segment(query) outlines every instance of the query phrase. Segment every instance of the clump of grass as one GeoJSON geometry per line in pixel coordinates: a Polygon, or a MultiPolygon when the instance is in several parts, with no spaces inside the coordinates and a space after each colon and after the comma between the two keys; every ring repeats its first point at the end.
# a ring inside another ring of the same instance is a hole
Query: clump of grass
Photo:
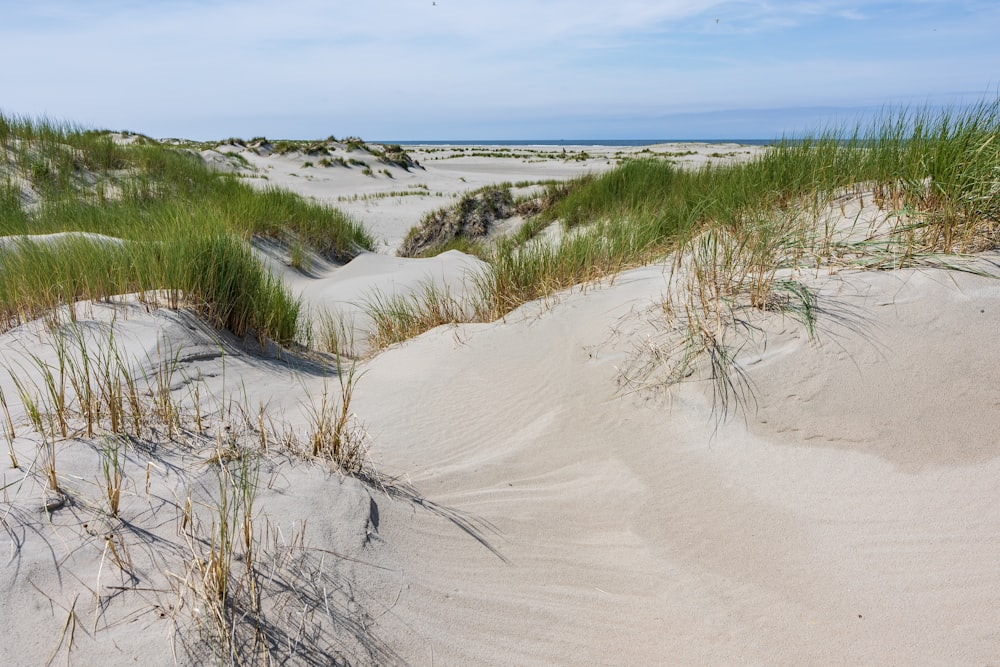
{"type": "Polygon", "coordinates": [[[331,158],[325,157],[316,162],[319,167],[329,168],[334,166],[349,167],[347,161],[342,157],[331,158]]]}
{"type": "MultiPolygon", "coordinates": [[[[397,167],[407,171],[415,167],[420,167],[419,163],[412,159],[410,155],[398,144],[383,145],[380,150],[369,151],[381,162],[388,165],[397,167]]],[[[383,170],[391,179],[391,175],[387,170],[383,170]]]]}
{"type": "MultiPolygon", "coordinates": [[[[55,412],[45,400],[45,392],[31,386],[12,370],[8,370],[17,390],[19,399],[29,423],[41,440],[39,451],[42,459],[42,467],[48,491],[57,496],[61,494],[57,471],[57,453],[56,444],[59,434],[55,425],[55,412]]],[[[42,375],[47,385],[51,382],[51,369],[42,362],[42,375]]]]}
{"type": "Polygon", "coordinates": [[[307,247],[298,239],[296,238],[291,241],[288,248],[289,256],[289,265],[301,271],[308,271],[309,257],[307,247]]]}
{"type": "Polygon", "coordinates": [[[10,328],[83,300],[106,300],[121,294],[140,292],[162,293],[170,307],[191,306],[216,326],[228,329],[241,336],[252,333],[281,342],[294,340],[299,307],[278,278],[271,275],[246,244],[237,238],[225,234],[173,236],[162,241],[115,244],[83,238],[72,238],[45,244],[25,240],[5,253],[0,268],[0,328],[10,328]]]}
{"type": "Polygon", "coordinates": [[[433,255],[455,246],[456,239],[464,239],[468,242],[486,237],[496,222],[515,215],[514,201],[508,185],[486,187],[466,194],[455,204],[427,214],[420,223],[409,231],[397,252],[398,256],[411,257],[433,255]]]}
{"type": "Polygon", "coordinates": [[[467,320],[466,307],[446,290],[438,287],[433,283],[426,283],[421,290],[409,295],[394,295],[390,296],[377,292],[369,296],[365,304],[365,311],[375,324],[369,342],[372,348],[378,350],[408,339],[437,326],[467,320]]]}
{"type": "MultiPolygon", "coordinates": [[[[106,340],[87,337],[74,323],[53,327],[51,345],[55,350],[57,361],[54,367],[37,354],[26,352],[33,368],[23,368],[19,374],[9,370],[32,427],[46,446],[71,437],[75,430],[69,425],[79,419],[83,421],[82,429],[86,437],[93,437],[100,427],[117,436],[138,435],[146,413],[140,403],[137,381],[117,346],[113,327],[109,329],[106,340]],[[28,381],[30,376],[38,376],[38,383],[28,381]]],[[[8,423],[12,433],[14,424],[8,423]]],[[[54,462],[54,453],[49,458],[54,462]]]]}
{"type": "Polygon", "coordinates": [[[333,313],[326,311],[321,313],[319,320],[319,350],[332,354],[339,358],[353,358],[357,356],[355,348],[355,330],[353,320],[349,320],[341,311],[333,313]]]}
{"type": "Polygon", "coordinates": [[[113,517],[118,517],[124,478],[123,472],[126,452],[125,443],[120,437],[110,436],[104,438],[104,445],[101,449],[102,462],[101,462],[104,485],[105,496],[108,502],[108,512],[113,517]]]}
{"type": "Polygon", "coordinates": [[[618,221],[597,223],[584,234],[569,235],[557,244],[533,243],[519,246],[514,238],[504,238],[496,242],[486,270],[474,276],[477,319],[488,320],[496,319],[527,302],[548,297],[564,289],[614,276],[622,270],[649,262],[660,255],[664,246],[657,243],[647,228],[618,221]]]}
{"type": "Polygon", "coordinates": [[[350,409],[354,390],[360,377],[356,370],[355,364],[346,367],[337,359],[337,374],[340,392],[336,399],[332,396],[328,385],[324,384],[323,392],[318,403],[314,400],[311,404],[308,412],[309,426],[307,440],[312,456],[331,460],[341,470],[348,473],[359,473],[365,463],[366,441],[364,433],[350,409]]]}
{"type": "Polygon", "coordinates": [[[16,452],[13,444],[16,437],[16,433],[9,409],[5,394],[0,387],[0,408],[2,408],[4,415],[4,435],[7,442],[9,460],[13,469],[19,469],[20,467],[16,452]]]}
{"type": "Polygon", "coordinates": [[[371,152],[369,147],[362,139],[355,137],[350,137],[343,140],[347,152],[361,151],[366,152],[371,152]]]}
{"type": "Polygon", "coordinates": [[[190,555],[187,572],[182,581],[195,600],[194,606],[201,631],[217,659],[228,664],[240,664],[256,658],[267,660],[268,648],[262,632],[261,577],[257,563],[261,544],[256,523],[255,500],[259,486],[259,462],[254,456],[244,455],[227,464],[220,463],[216,468],[217,492],[210,510],[211,517],[206,530],[196,519],[188,498],[183,525],[190,555]]]}

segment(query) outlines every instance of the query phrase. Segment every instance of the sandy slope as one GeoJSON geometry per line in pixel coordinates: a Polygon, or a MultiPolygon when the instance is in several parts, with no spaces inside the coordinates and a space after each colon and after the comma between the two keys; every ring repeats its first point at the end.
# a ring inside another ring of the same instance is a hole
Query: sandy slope
{"type": "MultiPolygon", "coordinates": [[[[820,310],[815,339],[793,318],[757,312],[754,333],[739,354],[753,398],[724,421],[713,407],[712,385],[696,377],[670,390],[624,391],[621,373],[641,361],[645,342],[658,336],[656,305],[667,287],[663,266],[624,272],[611,284],[568,293],[547,304],[529,304],[498,323],[438,328],[365,362],[352,406],[370,434],[377,480],[366,485],[275,449],[264,460],[258,498],[261,522],[271,526],[261,555],[274,573],[268,610],[274,632],[296,646],[291,664],[327,664],[337,659],[360,664],[989,664],[1000,651],[1000,461],[997,457],[1000,287],[994,278],[937,270],[823,273],[798,277],[817,291],[820,310]]],[[[3,478],[0,587],[4,592],[0,663],[43,665],[51,652],[66,660],[65,624],[72,608],[77,622],[71,657],[79,664],[172,664],[203,659],[184,639],[197,635],[189,606],[178,606],[177,579],[191,563],[178,524],[188,490],[209,514],[218,482],[206,464],[213,441],[184,448],[138,443],[130,455],[121,522],[103,515],[98,445],[78,437],[59,449],[59,474],[71,502],[49,514],[42,510],[43,479],[0,462],[3,478]],[[110,564],[106,532],[128,547],[138,582],[110,564]]],[[[268,356],[208,331],[189,316],[133,306],[116,317],[116,335],[137,366],[153,372],[165,350],[183,350],[174,395],[190,408],[194,386],[217,405],[234,392],[252,408],[263,402],[288,429],[302,434],[309,424],[303,408],[337,382],[331,372],[295,355],[268,356]]],[[[431,261],[367,255],[342,268],[317,264],[309,275],[288,271],[275,253],[270,261],[311,306],[350,307],[373,287],[409,291],[429,275],[457,288],[476,261],[450,252],[431,261]]],[[[4,366],[30,378],[29,351],[54,364],[54,353],[34,325],[0,335],[4,366]]],[[[86,330],[105,331],[113,314],[102,305],[78,312],[86,330]]],[[[21,461],[39,462],[37,443],[22,435],[15,443],[21,461]]],[[[0,384],[8,398],[18,395],[6,370],[0,384]]],[[[217,413],[215,426],[237,421],[217,413]]]]}
{"type": "Polygon", "coordinates": [[[658,269],[626,273],[611,287],[572,296],[539,318],[435,332],[373,361],[359,397],[361,414],[378,429],[378,450],[383,468],[403,474],[431,500],[463,513],[476,536],[431,515],[382,513],[380,533],[390,559],[411,581],[393,614],[421,635],[404,653],[420,664],[620,664],[676,663],[867,664],[987,663],[1000,647],[1000,513],[994,500],[998,478],[995,343],[989,334],[1000,324],[1000,292],[994,280],[935,271],[849,274],[819,280],[827,313],[820,318],[818,340],[810,343],[800,325],[774,317],[758,323],[768,332],[767,349],[747,349],[742,360],[755,388],[756,407],[717,428],[706,388],[694,383],[680,387],[669,404],[615,392],[617,368],[632,350],[630,341],[607,339],[623,314],[644,309],[663,286],[658,269]]]}
{"type": "MultiPolygon", "coordinates": [[[[167,439],[163,423],[154,423],[126,444],[120,516],[110,516],[100,451],[111,442],[102,437],[87,438],[78,419],[72,423],[71,438],[56,442],[56,468],[61,494],[53,494],[45,484],[46,451],[23,417],[15,377],[35,395],[43,394],[42,364],[58,369],[58,356],[44,322],[33,323],[0,335],[0,350],[5,366],[0,385],[10,404],[18,435],[12,445],[20,466],[15,470],[6,457],[2,466],[3,500],[0,510],[1,589],[5,597],[0,662],[5,665],[40,665],[51,659],[74,664],[197,664],[209,659],[195,639],[200,636],[196,562],[205,556],[218,510],[220,477],[207,461],[234,439],[252,442],[254,437],[241,406],[253,411],[263,402],[279,430],[301,428],[306,420],[302,410],[332,379],[329,371],[289,355],[277,358],[247,353],[243,343],[217,334],[189,314],[147,309],[134,304],[116,307],[88,303],[78,307],[78,321],[92,364],[97,364],[113,329],[116,348],[131,369],[144,399],[165,358],[177,361],[169,386],[185,413],[183,434],[167,439]],[[196,394],[205,426],[203,436],[194,431],[192,417],[196,394]],[[187,502],[197,529],[192,533],[184,528],[187,502]]],[[[368,490],[359,482],[331,472],[326,465],[291,459],[272,441],[273,450],[262,458],[257,501],[260,562],[268,572],[271,621],[278,635],[295,626],[284,621],[289,609],[301,610],[323,598],[325,609],[299,621],[311,636],[298,638],[301,655],[325,656],[315,665],[339,657],[366,662],[379,653],[365,634],[344,626],[337,618],[350,606],[358,619],[366,613],[344,586],[359,561],[347,559],[367,545],[371,503],[368,490]],[[335,511],[316,512],[327,502],[335,511]],[[339,552],[344,558],[324,557],[327,552],[339,552]]]]}

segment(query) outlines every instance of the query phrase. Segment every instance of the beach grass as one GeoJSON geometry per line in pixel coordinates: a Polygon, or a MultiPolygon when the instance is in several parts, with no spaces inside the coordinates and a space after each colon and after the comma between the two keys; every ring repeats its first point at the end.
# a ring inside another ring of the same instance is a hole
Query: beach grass
{"type": "Polygon", "coordinates": [[[0,323],[7,328],[56,312],[60,306],[69,306],[72,315],[76,302],[87,300],[108,300],[124,294],[139,293],[152,305],[191,306],[217,327],[229,329],[239,337],[250,333],[282,342],[291,342],[295,337],[300,306],[278,279],[270,273],[239,238],[229,235],[198,234],[189,236],[176,232],[155,241],[137,241],[122,244],[85,237],[65,237],[49,242],[21,239],[4,253],[0,269],[0,323]]]}
{"type": "Polygon", "coordinates": [[[468,316],[465,306],[445,289],[439,288],[435,283],[427,282],[417,292],[407,295],[387,295],[378,291],[369,295],[364,304],[364,309],[375,325],[368,339],[372,349],[378,350],[414,337],[437,326],[467,320],[468,316]]]}
{"type": "MultiPolygon", "coordinates": [[[[581,247],[602,246],[620,248],[622,252],[606,254],[616,264],[636,265],[673,250],[686,250],[707,230],[726,230],[738,248],[737,256],[751,264],[791,265],[825,252],[830,260],[830,246],[815,234],[816,216],[844,191],[869,195],[894,221],[883,240],[894,253],[898,266],[926,252],[966,252],[993,247],[1000,203],[1000,149],[995,138],[1000,127],[1000,102],[985,102],[963,111],[918,109],[887,111],[869,127],[829,131],[816,136],[782,140],[747,162],[679,169],[664,161],[634,160],[604,175],[580,179],[560,193],[541,218],[561,221],[568,229],[585,224],[584,241],[570,235],[554,249],[530,251],[538,260],[525,260],[548,267],[536,282],[557,285],[573,285],[579,277],[572,263],[553,259],[579,255],[581,247]]],[[[525,250],[500,245],[492,269],[499,276],[510,274],[510,256],[525,250]]]]}
{"type": "MultiPolygon", "coordinates": [[[[962,109],[888,109],[868,126],[830,129],[813,135],[779,140],[753,159],[684,169],[657,158],[633,159],[602,175],[588,175],[563,184],[549,184],[540,211],[515,234],[499,239],[481,255],[489,265],[476,277],[472,308],[450,308],[456,322],[496,320],[523,304],[575,286],[613,277],[620,271],[670,257],[672,282],[684,280],[683,303],[666,304],[666,314],[687,313],[690,358],[714,348],[713,359],[725,359],[716,340],[701,336],[702,322],[716,321],[744,305],[765,310],[788,307],[810,324],[816,308],[808,294],[774,279],[779,270],[829,265],[884,269],[925,264],[956,266],[942,255],[976,252],[1000,246],[1000,101],[987,101],[962,109]],[[878,208],[886,223],[857,239],[828,224],[830,208],[847,194],[878,208]],[[538,234],[550,223],[564,228],[556,241],[538,239],[538,234]]],[[[410,336],[442,322],[426,314],[437,311],[431,294],[423,300],[401,300],[375,310],[392,311],[393,330],[410,336]]]]}
{"type": "Polygon", "coordinates": [[[294,340],[300,308],[277,278],[272,277],[249,248],[249,241],[256,236],[297,243],[333,261],[345,261],[376,244],[360,223],[340,212],[278,189],[255,190],[230,175],[210,171],[195,152],[146,141],[123,145],[108,133],[88,132],[70,124],[0,116],[0,236],[7,237],[0,269],[0,326],[6,329],[78,300],[103,299],[131,292],[165,291],[169,306],[192,305],[214,324],[242,335],[250,332],[285,344],[294,340]],[[56,241],[30,242],[32,235],[76,233],[109,237],[65,236],[56,241]]]}
{"type": "Polygon", "coordinates": [[[332,390],[325,384],[319,401],[312,400],[307,410],[309,426],[306,437],[308,455],[331,461],[341,470],[351,474],[361,473],[366,462],[367,443],[364,430],[351,410],[353,393],[361,376],[354,362],[347,366],[339,362],[336,367],[340,390],[332,390]]]}
{"type": "Polygon", "coordinates": [[[410,229],[397,251],[398,256],[409,257],[423,257],[436,255],[451,249],[457,249],[479,255],[483,245],[482,241],[490,232],[495,222],[510,217],[515,211],[515,201],[510,191],[511,183],[502,183],[481,188],[466,193],[454,204],[427,213],[419,224],[410,229]]]}
{"type": "Polygon", "coordinates": [[[96,577],[99,588],[108,562],[136,582],[130,548],[150,534],[139,522],[150,517],[136,499],[143,494],[139,459],[153,458],[146,465],[145,495],[149,496],[151,470],[158,470],[160,447],[192,457],[200,462],[183,469],[192,479],[208,467],[218,482],[203,495],[192,495],[193,485],[162,507],[176,506],[177,535],[156,561],[164,584],[156,591],[177,600],[159,618],[172,617],[178,628],[177,644],[201,662],[212,656],[221,664],[256,664],[267,661],[269,651],[296,653],[296,649],[276,642],[278,637],[299,637],[303,629],[282,612],[281,601],[297,593],[273,581],[289,554],[284,542],[268,541],[268,518],[256,505],[256,495],[263,486],[259,466],[269,458],[268,441],[275,443],[283,454],[312,460],[348,474],[359,474],[367,465],[367,435],[351,409],[351,397],[361,374],[353,367],[337,366],[340,388],[323,394],[321,405],[310,406],[311,429],[301,435],[290,426],[265,419],[265,406],[252,415],[245,393],[209,396],[198,391],[203,379],[185,377],[180,385],[189,384],[187,401],[176,380],[181,350],[161,349],[153,360],[131,357],[113,322],[104,328],[87,323],[37,327],[38,338],[22,351],[22,364],[7,369],[17,389],[22,414],[12,417],[4,392],[0,392],[0,403],[11,462],[24,478],[4,489],[19,489],[33,477],[43,493],[41,509],[50,514],[72,505],[94,514],[88,523],[103,526],[98,541],[102,551],[96,577]],[[81,444],[92,449],[92,478],[61,468],[63,452],[78,452],[81,444]],[[34,457],[18,462],[13,440],[36,447],[34,457]]]}
{"type": "MultiPolygon", "coordinates": [[[[350,406],[362,372],[337,362],[338,385],[325,385],[307,408],[305,435],[265,427],[265,407],[251,415],[245,401],[221,399],[209,419],[197,380],[177,381],[179,350],[158,350],[156,360],[129,360],[110,329],[106,340],[94,341],[71,324],[84,300],[112,300],[134,293],[149,306],[188,307],[219,328],[289,344],[302,332],[303,307],[254,254],[248,241],[262,235],[341,261],[373,245],[370,235],[344,215],[279,190],[253,191],[229,176],[211,173],[193,153],[145,142],[123,147],[108,135],[57,124],[0,117],[0,150],[7,158],[0,174],[0,235],[8,237],[0,254],[0,331],[43,316],[49,320],[56,362],[29,353],[35,384],[9,368],[24,415],[16,423],[0,391],[10,465],[37,470],[53,504],[72,492],[62,447],[81,434],[102,439],[96,476],[102,511],[112,518],[128,513],[128,466],[135,439],[159,437],[190,454],[215,446],[207,460],[218,480],[199,518],[190,494],[177,504],[179,535],[186,543],[185,566],[175,582],[220,663],[270,662],[266,624],[293,621],[280,606],[269,622],[263,600],[283,584],[266,548],[266,521],[256,493],[272,481],[260,475],[260,457],[271,442],[347,473],[364,473],[367,439],[350,406]],[[37,442],[37,461],[19,461],[13,443],[19,433],[37,442]],[[188,385],[189,404],[181,405],[177,385],[188,385]],[[131,367],[153,368],[141,377],[131,367]]],[[[748,401],[752,388],[735,360],[740,337],[753,331],[745,312],[782,311],[799,318],[811,337],[820,303],[806,285],[779,271],[825,266],[879,269],[915,265],[934,255],[975,252],[997,246],[1000,211],[1000,114],[994,104],[959,112],[890,112],[872,127],[779,142],[752,161],[685,170],[658,159],[633,160],[603,176],[590,176],[546,190],[541,211],[520,233],[477,247],[486,264],[465,302],[430,284],[412,296],[373,294],[366,308],[376,327],[371,344],[377,350],[448,322],[495,321],[525,303],[613,277],[628,268],[662,260],[670,275],[659,311],[667,337],[651,340],[650,374],[668,384],[683,380],[698,363],[706,367],[721,412],[748,401]],[[846,192],[882,212],[886,223],[856,239],[822,223],[846,192]],[[555,241],[539,235],[547,223],[563,226],[555,241]]],[[[353,346],[353,323],[327,314],[322,329],[323,344],[339,357],[353,346]]],[[[117,532],[104,538],[110,559],[124,571],[129,557],[117,532]]],[[[289,631],[297,648],[305,624],[289,631]]]]}

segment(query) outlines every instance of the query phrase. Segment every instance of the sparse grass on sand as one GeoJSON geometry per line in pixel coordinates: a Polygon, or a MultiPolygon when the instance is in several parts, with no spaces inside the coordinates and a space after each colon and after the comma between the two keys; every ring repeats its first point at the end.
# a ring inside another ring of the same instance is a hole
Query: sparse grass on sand
{"type": "MultiPolygon", "coordinates": [[[[96,540],[101,559],[95,573],[68,571],[96,577],[95,606],[100,610],[112,604],[145,605],[174,622],[172,649],[181,648],[194,663],[262,664],[314,651],[318,663],[332,661],[333,642],[318,643],[308,634],[333,622],[332,616],[311,624],[286,623],[285,605],[302,606],[311,584],[295,577],[308,551],[301,531],[279,545],[256,505],[260,467],[276,456],[291,456],[348,474],[361,474],[367,462],[365,433],[351,411],[351,398],[360,373],[338,358],[326,370],[340,381],[307,409],[306,428],[297,430],[266,409],[250,410],[245,396],[210,396],[200,378],[177,378],[179,351],[158,349],[154,359],[134,359],[117,337],[115,324],[79,323],[99,301],[120,305],[122,314],[136,307],[186,309],[217,328],[286,346],[311,326],[300,303],[252,250],[252,237],[264,237],[341,262],[375,245],[363,227],[340,212],[281,190],[254,191],[230,175],[210,171],[195,151],[132,136],[128,145],[112,134],[86,131],[69,125],[0,116],[0,334],[25,324],[36,329],[38,350],[25,349],[20,362],[5,358],[6,391],[0,393],[7,458],[18,479],[4,484],[4,503],[38,502],[48,518],[69,507],[93,513],[92,521],[73,525],[82,545],[96,540]],[[176,510],[176,535],[161,542],[162,555],[134,548],[153,533],[135,517],[135,497],[174,467],[153,455],[161,446],[175,456],[200,458],[202,464],[186,470],[188,493],[157,506],[176,510]],[[137,572],[171,603],[156,607],[142,601],[137,572]],[[200,496],[192,495],[192,481],[206,468],[215,473],[217,485],[200,496]],[[87,457],[93,459],[94,479],[83,479],[63,456],[87,457]],[[121,580],[120,601],[104,598],[102,580],[121,580]],[[145,485],[136,468],[145,460],[145,485]],[[295,585],[274,584],[284,577],[295,585]]],[[[66,621],[48,662],[62,650],[71,655],[83,605],[49,598],[66,611],[66,621]]]]}
{"type": "MultiPolygon", "coordinates": [[[[95,536],[93,525],[101,525],[102,552],[94,589],[100,610],[115,604],[143,606],[142,591],[150,591],[150,579],[159,583],[153,588],[172,603],[162,603],[160,616],[175,623],[174,649],[181,648],[195,664],[211,659],[221,664],[269,664],[278,657],[298,655],[295,645],[306,651],[312,642],[308,633],[333,620],[320,614],[317,622],[289,621],[283,607],[302,593],[279,582],[308,550],[299,534],[280,546],[272,541],[267,520],[254,505],[260,486],[260,469],[277,457],[289,456],[356,475],[366,464],[367,438],[351,409],[351,398],[359,376],[353,364],[335,366],[340,391],[326,392],[308,408],[309,423],[303,432],[273,421],[263,406],[255,413],[247,409],[245,396],[206,394],[199,378],[184,378],[187,389],[177,390],[179,351],[166,350],[156,359],[132,359],[113,322],[102,327],[86,326],[70,323],[47,327],[35,323],[39,353],[23,350],[24,364],[6,369],[17,389],[25,417],[12,419],[6,396],[0,393],[5,436],[17,480],[4,486],[5,503],[25,501],[24,495],[42,494],[41,505],[48,516],[67,507],[83,508],[90,520],[71,522],[66,531],[78,531],[82,544],[95,536]],[[184,478],[187,491],[171,501],[161,498],[152,514],[141,498],[150,496],[150,486],[178,474],[184,478]],[[173,537],[158,537],[158,555],[137,547],[153,536],[137,517],[156,524],[177,522],[173,537]],[[65,470],[58,457],[72,449],[77,462],[90,449],[97,464],[92,481],[80,476],[81,466],[65,470]],[[196,498],[191,486],[206,467],[217,478],[214,490],[196,498]],[[102,583],[124,578],[121,595],[101,599],[102,583]],[[173,466],[171,456],[198,460],[195,466],[173,466]]],[[[316,650],[328,657],[335,641],[316,650]]],[[[68,656],[73,650],[72,632],[64,647],[68,656]]],[[[69,606],[68,622],[77,622],[77,613],[69,606]]]]}
{"type": "MultiPolygon", "coordinates": [[[[957,110],[889,110],[869,126],[779,141],[749,161],[681,169],[659,159],[632,160],[601,176],[586,176],[569,183],[549,186],[541,211],[518,232],[478,251],[489,265],[475,280],[472,308],[451,308],[458,321],[494,320],[527,302],[670,256],[672,264],[671,287],[663,305],[664,316],[679,325],[681,351],[668,355],[677,367],[667,376],[675,382],[696,359],[708,357],[724,403],[735,389],[730,347],[722,338],[743,309],[784,310],[804,317],[808,327],[816,312],[812,296],[797,280],[774,280],[779,270],[843,266],[884,269],[918,265],[957,266],[954,256],[997,247],[1000,235],[1000,100],[957,110]],[[853,196],[862,205],[874,205],[882,222],[869,230],[832,222],[837,207],[845,218],[844,202],[853,196]],[[547,224],[562,224],[563,232],[555,242],[534,239],[547,224]]],[[[407,309],[393,308],[394,328],[414,334],[439,321],[425,316],[433,304],[412,302],[407,309]]]]}
{"type": "MultiPolygon", "coordinates": [[[[36,493],[49,517],[74,499],[110,528],[97,534],[78,531],[79,540],[101,545],[96,591],[103,577],[120,576],[122,596],[136,593],[129,547],[144,528],[120,517],[143,485],[136,472],[137,442],[170,445],[198,458],[217,483],[204,499],[182,494],[162,503],[176,524],[180,549],[173,549],[163,591],[175,596],[178,626],[203,640],[193,655],[224,664],[268,664],[307,647],[312,627],[288,624],[288,608],[322,610],[328,590],[310,579],[314,570],[290,572],[288,554],[303,551],[301,533],[278,548],[259,509],[260,469],[273,449],[357,474],[364,461],[364,432],[354,421],[349,404],[360,375],[353,365],[337,367],[338,383],[313,397],[304,434],[274,427],[263,405],[257,412],[229,396],[208,398],[193,377],[177,383],[177,351],[165,350],[154,360],[132,360],[116,342],[113,325],[101,341],[74,325],[79,300],[111,300],[132,293],[150,305],[186,306],[219,327],[288,344],[302,330],[302,307],[249,249],[252,235],[294,241],[332,259],[346,259],[374,243],[361,227],[339,213],[278,190],[256,192],[229,176],[209,172],[193,153],[140,138],[124,146],[110,136],[64,125],[0,117],[0,308],[0,332],[44,316],[53,356],[27,351],[25,368],[7,368],[13,387],[0,394],[1,421],[11,467],[23,473],[4,493],[36,493]],[[95,448],[90,484],[64,472],[66,450],[88,443],[95,448]]],[[[384,347],[446,322],[496,320],[526,302],[615,275],[624,269],[667,258],[672,274],[659,310],[667,336],[650,342],[649,364],[629,380],[676,383],[700,363],[715,382],[722,409],[746,399],[748,387],[734,359],[734,340],[752,312],[781,310],[799,318],[811,334],[819,302],[793,271],[806,267],[882,269],[916,265],[961,266],[955,255],[995,248],[1000,237],[1000,110],[994,102],[957,112],[890,112],[870,128],[779,142],[752,161],[682,170],[657,159],[631,161],[609,173],[550,187],[523,231],[480,248],[487,263],[464,301],[431,286],[411,297],[373,295],[367,309],[376,325],[373,347],[384,347]],[[857,210],[873,206],[877,224],[859,229],[843,225],[848,201],[857,210]],[[564,226],[554,241],[538,235],[547,223],[564,226]]],[[[329,315],[322,325],[322,344],[338,353],[352,349],[353,323],[329,315]]],[[[54,643],[70,652],[82,603],[65,600],[66,624],[54,643]]],[[[329,653],[316,652],[314,663],[329,662],[329,653]]]]}

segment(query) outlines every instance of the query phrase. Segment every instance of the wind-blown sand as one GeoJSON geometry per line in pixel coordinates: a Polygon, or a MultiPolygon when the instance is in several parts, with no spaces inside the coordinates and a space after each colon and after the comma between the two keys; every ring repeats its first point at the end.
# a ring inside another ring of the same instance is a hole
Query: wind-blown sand
{"type": "MultiPolygon", "coordinates": [[[[609,283],[527,305],[497,323],[439,327],[361,363],[352,408],[368,430],[378,483],[365,483],[275,452],[264,459],[257,505],[271,527],[265,550],[273,582],[290,584],[274,596],[272,619],[296,649],[288,664],[370,663],[375,664],[990,664],[1000,652],[999,410],[1000,282],[980,275],[936,269],[799,274],[819,295],[815,337],[789,316],[757,312],[754,333],[738,355],[753,397],[725,419],[713,405],[712,384],[694,377],[672,388],[631,389],[623,380],[660,333],[658,304],[667,288],[667,263],[628,271],[609,283]]],[[[71,501],[49,514],[42,510],[42,481],[3,464],[2,587],[5,597],[0,663],[33,665],[66,660],[68,618],[76,619],[70,658],[78,664],[169,664],[190,660],[184,638],[198,632],[175,590],[186,571],[177,507],[191,488],[199,511],[208,511],[217,479],[202,461],[213,450],[211,441],[189,451],[136,446],[129,457],[121,523],[101,515],[100,458],[91,445],[77,439],[59,447],[58,472],[71,501]],[[106,534],[128,547],[136,579],[111,563],[106,534]]],[[[238,395],[251,407],[263,402],[301,433],[309,419],[302,407],[338,381],[307,358],[262,356],[202,326],[187,314],[133,306],[113,317],[118,342],[150,374],[166,350],[181,350],[175,394],[238,395]]],[[[430,276],[456,288],[478,261],[452,251],[429,261],[365,255],[344,267],[317,265],[310,275],[283,273],[310,305],[355,307],[372,288],[408,291],[430,276]]],[[[413,175],[434,189],[506,180],[535,179],[572,165],[516,162],[509,158],[456,158],[441,169],[425,156],[426,173],[413,175]]],[[[389,251],[424,210],[445,198],[400,197],[359,203],[356,213],[382,231],[389,251]]],[[[33,373],[28,351],[56,363],[38,325],[0,335],[4,363],[23,378],[33,373]]],[[[78,317],[87,330],[105,330],[114,314],[107,306],[80,307],[78,317]]],[[[355,185],[324,186],[318,177],[298,189],[331,202],[355,185]]],[[[275,183],[303,184],[273,157],[260,159],[275,183]]],[[[16,387],[5,371],[0,382],[17,418],[16,387]]],[[[21,460],[32,462],[36,445],[23,437],[16,442],[21,460]]],[[[976,268],[994,270],[1000,254],[989,253],[976,268]]]]}
{"type": "Polygon", "coordinates": [[[388,563],[410,574],[410,584],[393,614],[419,634],[406,647],[413,662],[531,664],[776,663],[988,663],[998,650],[998,533],[996,436],[998,371],[990,361],[997,351],[990,334],[1000,322],[1000,291],[993,280],[936,271],[850,274],[817,280],[830,313],[820,316],[818,339],[810,344],[798,323],[766,318],[767,349],[747,349],[741,359],[754,386],[756,407],[717,428],[705,386],[682,384],[667,403],[615,393],[617,372],[632,343],[608,339],[662,290],[662,271],[653,267],[621,275],[614,286],[574,295],[536,319],[512,317],[504,324],[436,331],[374,360],[359,397],[359,410],[378,425],[382,470],[401,473],[434,501],[469,514],[495,553],[440,519],[421,513],[381,521],[380,537],[395,547],[388,563]]]}

